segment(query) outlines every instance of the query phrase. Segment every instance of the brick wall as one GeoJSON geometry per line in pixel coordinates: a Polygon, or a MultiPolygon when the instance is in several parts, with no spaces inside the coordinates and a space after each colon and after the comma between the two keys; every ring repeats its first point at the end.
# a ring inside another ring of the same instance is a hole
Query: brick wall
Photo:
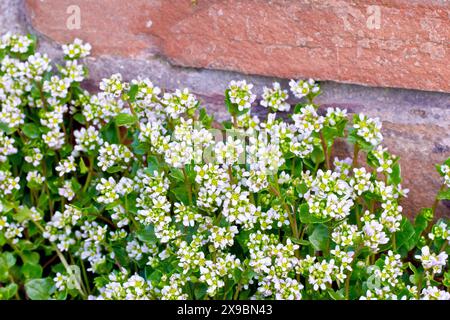
{"type": "MultiPolygon", "coordinates": [[[[450,5],[449,1],[411,0],[320,0],[196,0],[126,0],[1,0],[0,5],[0,34],[10,30],[38,34],[41,51],[49,52],[52,58],[60,59],[62,55],[57,45],[79,37],[93,44],[93,56],[87,60],[91,73],[91,87],[99,80],[115,72],[121,72],[127,80],[141,75],[149,77],[158,85],[169,90],[184,86],[191,88],[218,119],[226,119],[226,112],[223,106],[223,92],[229,80],[243,78],[253,83],[257,92],[274,80],[279,81],[287,87],[287,79],[312,77],[323,81],[324,94],[317,99],[322,107],[335,106],[347,108],[351,112],[361,112],[382,118],[386,146],[394,153],[400,155],[405,188],[411,188],[410,197],[404,202],[405,214],[412,216],[423,206],[430,206],[441,181],[433,166],[450,155],[450,83],[449,79],[450,5]]],[[[450,215],[450,207],[443,204],[439,209],[440,214],[450,215]]],[[[348,146],[342,144],[340,153],[349,153],[348,146]]]]}
{"type": "Polygon", "coordinates": [[[198,0],[195,5],[191,0],[154,0],[150,1],[138,0],[27,0],[26,4],[33,26],[42,33],[60,42],[65,42],[77,35],[93,43],[96,54],[114,54],[127,57],[161,54],[173,64],[183,66],[237,71],[245,73],[287,78],[292,77],[311,77],[318,79],[387,87],[398,87],[450,92],[449,43],[450,36],[449,1],[370,0],[198,0]]]}

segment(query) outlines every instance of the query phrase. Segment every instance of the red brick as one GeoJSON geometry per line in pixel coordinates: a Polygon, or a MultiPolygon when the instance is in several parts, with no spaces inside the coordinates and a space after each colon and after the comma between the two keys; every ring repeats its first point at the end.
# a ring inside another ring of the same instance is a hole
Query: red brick
{"type": "Polygon", "coordinates": [[[449,44],[450,40],[450,5],[447,1],[429,0],[360,0],[272,0],[198,0],[196,5],[190,0],[165,1],[161,0],[144,1],[140,0],[26,0],[29,17],[35,29],[60,43],[69,41],[76,37],[89,41],[94,47],[93,55],[116,55],[129,57],[144,56],[151,54],[163,55],[176,65],[237,71],[245,73],[288,78],[311,78],[386,87],[397,87],[450,92],[449,44]],[[66,11],[69,5],[79,5],[81,12],[81,30],[68,30],[65,24],[69,15],[66,11]],[[381,14],[380,29],[368,29],[368,6],[378,5],[381,14]]]}

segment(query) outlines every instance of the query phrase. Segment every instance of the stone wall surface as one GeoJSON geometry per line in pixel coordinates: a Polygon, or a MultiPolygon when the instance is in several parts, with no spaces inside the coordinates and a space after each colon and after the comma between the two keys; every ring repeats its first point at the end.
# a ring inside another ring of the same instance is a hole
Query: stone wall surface
{"type": "Polygon", "coordinates": [[[37,30],[59,42],[65,42],[77,35],[93,43],[96,54],[113,54],[129,57],[152,55],[162,55],[172,63],[181,66],[238,71],[244,73],[280,77],[311,77],[318,79],[370,85],[409,88],[450,92],[449,74],[450,5],[449,1],[424,0],[420,1],[400,0],[200,0],[194,1],[190,0],[126,0],[26,0],[27,10],[32,24],[37,30]]]}
{"type": "MultiPolygon", "coordinates": [[[[448,56],[449,32],[449,1],[370,1],[381,7],[381,29],[367,29],[367,18],[368,1],[278,1],[198,0],[195,6],[189,0],[168,1],[162,0],[130,1],[102,0],[92,1],[70,0],[0,0],[0,34],[9,31],[34,33],[38,35],[41,50],[57,60],[61,58],[60,44],[78,37],[93,43],[93,56],[86,61],[90,70],[90,88],[96,88],[99,80],[117,72],[123,73],[125,80],[145,75],[167,91],[186,86],[199,96],[206,107],[219,121],[227,118],[223,102],[223,92],[230,80],[243,78],[255,84],[255,89],[260,95],[263,87],[277,80],[287,89],[288,78],[309,77],[330,80],[322,82],[323,94],[317,98],[323,108],[334,106],[347,108],[349,112],[360,112],[382,119],[386,146],[401,158],[403,185],[411,190],[408,198],[404,201],[405,213],[412,217],[422,207],[431,206],[441,181],[433,165],[450,156],[450,101],[448,56]],[[79,6],[81,16],[80,29],[69,30],[67,26],[73,13],[66,9],[72,5],[79,6]],[[389,88],[401,87],[442,92],[389,88]],[[367,85],[345,84],[341,82],[349,82],[367,85]]],[[[438,211],[440,215],[450,216],[450,204],[440,204],[438,211]]],[[[350,147],[342,143],[340,154],[350,154],[350,147]]],[[[263,115],[265,111],[256,107],[256,112],[263,115]]]]}

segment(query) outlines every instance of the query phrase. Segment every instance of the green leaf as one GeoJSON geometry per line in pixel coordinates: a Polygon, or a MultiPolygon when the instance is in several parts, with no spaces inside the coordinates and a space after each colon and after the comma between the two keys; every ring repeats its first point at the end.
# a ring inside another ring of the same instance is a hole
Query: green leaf
{"type": "Polygon", "coordinates": [[[438,193],[437,198],[439,200],[450,200],[450,188],[445,189],[447,190],[443,190],[438,193]]]}
{"type": "Polygon", "coordinates": [[[293,237],[288,238],[294,243],[297,244],[304,246],[309,246],[311,243],[309,241],[305,240],[297,239],[293,237]]]}
{"type": "Polygon", "coordinates": [[[81,124],[85,124],[86,122],[86,120],[83,114],[82,113],[78,113],[74,115],[73,118],[75,120],[79,123],[81,124]]]}
{"type": "Polygon", "coordinates": [[[236,109],[233,103],[231,103],[229,96],[230,89],[226,89],[225,92],[225,99],[224,101],[227,108],[227,110],[232,116],[235,112],[235,108],[236,109]]]}
{"type": "Polygon", "coordinates": [[[159,284],[163,275],[163,273],[159,270],[154,270],[147,278],[147,280],[149,280],[153,283],[157,285],[158,284],[159,284]]]}
{"type": "Polygon", "coordinates": [[[420,283],[423,276],[422,272],[421,272],[410,262],[408,262],[408,265],[410,269],[413,273],[409,278],[410,282],[416,285],[420,283]]]}
{"type": "Polygon", "coordinates": [[[321,224],[317,224],[319,225],[316,225],[312,233],[309,237],[308,239],[310,243],[311,243],[315,250],[319,251],[323,251],[325,250],[327,246],[329,233],[328,234],[328,229],[325,225],[321,224]]]}
{"type": "Polygon", "coordinates": [[[241,247],[244,253],[246,253],[250,250],[249,249],[247,245],[250,235],[251,232],[247,230],[243,230],[237,234],[236,239],[237,241],[241,247]]]}
{"type": "Polygon", "coordinates": [[[0,254],[0,282],[5,282],[8,280],[9,276],[9,269],[13,266],[15,265],[16,259],[12,253],[8,252],[3,252],[5,253],[0,254]]]}
{"type": "Polygon", "coordinates": [[[309,207],[307,203],[303,203],[299,208],[299,213],[300,221],[305,224],[315,224],[324,223],[332,219],[330,218],[332,217],[323,217],[325,218],[315,216],[315,215],[309,213],[309,207]]]}
{"type": "Polygon", "coordinates": [[[309,189],[307,185],[305,183],[301,183],[296,186],[296,191],[303,196],[305,194],[306,194],[309,189]]]}
{"type": "Polygon", "coordinates": [[[53,281],[49,278],[44,278],[40,279],[34,279],[28,280],[25,284],[25,290],[28,297],[32,300],[46,300],[50,299],[51,294],[55,291],[55,287],[53,281]]]}
{"type": "Polygon", "coordinates": [[[32,85],[30,93],[32,98],[37,99],[41,99],[41,94],[36,82],[32,85]]]}
{"type": "Polygon", "coordinates": [[[69,181],[71,181],[72,187],[75,192],[77,192],[81,189],[81,185],[78,181],[76,177],[71,177],[73,178],[69,181]]]}
{"type": "Polygon", "coordinates": [[[152,157],[148,157],[147,162],[148,163],[146,171],[150,174],[153,175],[155,171],[159,172],[159,167],[160,167],[159,163],[156,157],[154,156],[150,156],[152,157]]]}
{"type": "Polygon", "coordinates": [[[325,161],[325,156],[322,147],[316,146],[314,146],[314,149],[310,156],[311,160],[316,164],[319,164],[325,161]]]}
{"type": "Polygon", "coordinates": [[[330,147],[333,145],[334,141],[337,137],[344,137],[344,133],[347,122],[347,121],[348,120],[344,119],[340,121],[339,121],[333,126],[332,127],[328,126],[324,126],[322,130],[323,137],[326,142],[328,147],[330,147]]]}
{"type": "Polygon", "coordinates": [[[80,156],[79,166],[81,175],[82,174],[84,174],[88,172],[89,170],[85,163],[82,156],[81,158],[80,156]]]}
{"type": "Polygon", "coordinates": [[[444,279],[442,283],[448,288],[450,288],[450,271],[446,272],[444,275],[444,279]]]}
{"type": "Polygon", "coordinates": [[[433,220],[433,214],[431,209],[429,208],[423,208],[415,218],[414,222],[416,234],[420,235],[427,228],[429,223],[433,220]]]}
{"type": "Polygon", "coordinates": [[[22,254],[23,261],[24,263],[39,264],[40,256],[38,252],[32,251],[23,251],[22,254]]]}
{"type": "Polygon", "coordinates": [[[414,247],[415,243],[409,243],[408,241],[413,238],[415,234],[415,230],[413,226],[409,220],[405,217],[404,216],[400,225],[400,229],[396,234],[396,239],[397,247],[399,248],[405,245],[407,250],[409,251],[410,250],[414,247]]]}
{"type": "Polygon", "coordinates": [[[205,108],[201,108],[199,111],[199,119],[205,127],[209,128],[210,127],[212,122],[213,122],[214,116],[209,116],[205,108]]]}
{"type": "Polygon", "coordinates": [[[157,242],[157,238],[154,231],[154,227],[151,225],[147,226],[146,225],[145,229],[136,232],[136,235],[138,239],[144,242],[156,243],[157,242]]]}
{"type": "Polygon", "coordinates": [[[223,121],[222,124],[223,128],[227,130],[231,130],[233,127],[233,123],[230,121],[223,121]]]}
{"type": "Polygon", "coordinates": [[[49,205],[48,196],[44,191],[40,196],[38,200],[38,208],[44,210],[46,210],[47,209],[49,205]]]}
{"type": "Polygon", "coordinates": [[[107,276],[99,276],[95,278],[94,277],[93,283],[94,281],[95,287],[99,288],[103,287],[110,282],[110,281],[107,276]]]}
{"type": "Polygon", "coordinates": [[[33,211],[26,206],[25,205],[20,208],[19,208],[17,212],[14,216],[14,219],[18,222],[23,222],[27,220],[30,220],[33,213],[33,211]]]}
{"type": "Polygon", "coordinates": [[[122,166],[111,166],[113,167],[109,167],[107,170],[108,173],[116,173],[121,171],[124,170],[122,166]]]}
{"type": "Polygon", "coordinates": [[[175,188],[171,189],[172,194],[176,197],[176,199],[186,205],[190,204],[189,203],[189,198],[186,187],[183,183],[175,188]]]}
{"type": "Polygon", "coordinates": [[[18,285],[14,283],[11,283],[5,287],[0,287],[0,300],[8,300],[12,298],[17,292],[18,288],[18,285]]]}
{"type": "Polygon", "coordinates": [[[138,142],[132,144],[133,152],[137,155],[144,155],[150,150],[150,146],[148,143],[138,142]]]}
{"type": "Polygon", "coordinates": [[[185,179],[182,170],[176,168],[172,168],[170,174],[170,176],[174,178],[174,179],[179,181],[184,182],[185,179]]]}
{"type": "Polygon", "coordinates": [[[28,137],[32,139],[34,139],[40,137],[41,132],[40,132],[39,128],[36,124],[32,123],[27,123],[21,127],[23,133],[28,137]]]}
{"type": "Polygon", "coordinates": [[[345,300],[345,298],[342,292],[340,291],[342,290],[336,291],[335,291],[331,289],[329,289],[328,292],[329,296],[334,300],[345,300]]]}
{"type": "Polygon", "coordinates": [[[73,146],[70,144],[64,144],[62,148],[60,150],[60,154],[62,158],[64,158],[70,156],[73,150],[73,146]]]}
{"type": "Polygon", "coordinates": [[[0,254],[0,267],[4,267],[4,268],[8,269],[15,265],[16,261],[16,259],[13,253],[9,252],[4,252],[0,254]]]}
{"type": "Polygon", "coordinates": [[[197,300],[201,300],[205,297],[208,287],[205,283],[197,283],[196,285],[195,283],[194,295],[197,300]]]}
{"type": "Polygon", "coordinates": [[[401,178],[401,171],[399,163],[396,163],[392,168],[392,173],[389,174],[388,179],[388,183],[391,184],[397,185],[401,183],[402,179],[401,178]]]}
{"type": "Polygon", "coordinates": [[[0,130],[4,132],[8,135],[12,134],[13,133],[18,129],[16,128],[10,128],[6,123],[0,122],[0,130]]]}
{"type": "Polygon", "coordinates": [[[31,279],[38,278],[42,277],[43,269],[39,264],[35,264],[27,262],[21,268],[21,270],[26,279],[31,279]]]}
{"type": "Polygon", "coordinates": [[[129,258],[128,259],[128,254],[124,246],[116,246],[116,245],[112,247],[115,255],[115,259],[122,265],[124,265],[128,264],[129,258]]]}
{"type": "Polygon", "coordinates": [[[123,113],[119,113],[115,118],[116,124],[119,126],[127,126],[135,124],[137,121],[138,120],[136,116],[131,114],[123,113]]]}
{"type": "Polygon", "coordinates": [[[348,142],[352,144],[358,144],[362,150],[363,150],[367,152],[371,151],[374,147],[369,143],[368,143],[362,138],[356,134],[356,131],[352,126],[349,130],[348,138],[348,142]]]}
{"type": "Polygon", "coordinates": [[[301,110],[308,104],[304,104],[300,103],[298,104],[296,104],[293,109],[293,113],[296,114],[301,112],[301,110]]]}
{"type": "Polygon", "coordinates": [[[374,156],[373,151],[372,151],[368,153],[367,154],[367,164],[372,167],[375,168],[377,168],[379,166],[379,162],[375,155],[374,156]]]}
{"type": "Polygon", "coordinates": [[[136,97],[137,91],[138,93],[139,86],[135,84],[131,85],[129,90],[128,93],[129,100],[130,102],[134,102],[136,97]]]}

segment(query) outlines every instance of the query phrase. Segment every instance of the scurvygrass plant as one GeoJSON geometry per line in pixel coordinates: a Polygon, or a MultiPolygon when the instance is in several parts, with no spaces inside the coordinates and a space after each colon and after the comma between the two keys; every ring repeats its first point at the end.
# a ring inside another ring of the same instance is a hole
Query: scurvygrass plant
{"type": "Polygon", "coordinates": [[[215,123],[188,88],[165,93],[145,77],[126,82],[117,73],[99,83],[99,92],[89,93],[80,85],[88,73],[81,61],[90,53],[90,46],[79,40],[62,47],[66,58],[61,65],[53,65],[47,55],[35,52],[36,38],[7,33],[0,41],[0,298],[5,299],[415,299],[450,299],[448,261],[450,230],[447,220],[439,220],[434,224],[434,215],[438,201],[450,198],[450,160],[437,168],[443,177],[443,185],[432,208],[423,209],[412,222],[402,215],[401,199],[408,193],[401,186],[399,159],[382,146],[381,121],[359,114],[351,116],[338,108],[321,112],[313,99],[321,93],[319,84],[311,80],[290,82],[290,91],[300,102],[292,110],[292,121],[285,121],[275,115],[278,111],[289,112],[288,93],[277,83],[265,90],[259,102],[247,81],[232,81],[225,93],[230,122],[215,123]],[[353,158],[339,159],[332,156],[337,139],[346,139],[353,147],[353,158]],[[251,109],[257,103],[270,111],[264,120],[251,115],[251,109]]]}

